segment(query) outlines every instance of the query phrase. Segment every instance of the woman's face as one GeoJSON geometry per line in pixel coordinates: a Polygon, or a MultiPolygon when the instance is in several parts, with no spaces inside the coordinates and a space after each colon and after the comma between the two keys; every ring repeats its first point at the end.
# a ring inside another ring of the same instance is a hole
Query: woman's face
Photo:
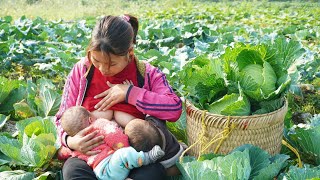
{"type": "Polygon", "coordinates": [[[110,53],[110,57],[106,56],[105,57],[101,51],[90,51],[89,56],[89,58],[93,65],[105,76],[113,76],[117,74],[123,70],[129,63],[129,57],[127,56],[118,56],[110,53]]]}

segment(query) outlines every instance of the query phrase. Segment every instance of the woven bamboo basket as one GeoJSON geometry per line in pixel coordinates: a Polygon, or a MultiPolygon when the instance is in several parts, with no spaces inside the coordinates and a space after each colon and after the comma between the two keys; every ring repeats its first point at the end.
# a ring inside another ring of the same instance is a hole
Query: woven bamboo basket
{"type": "Polygon", "coordinates": [[[193,156],[197,156],[200,154],[214,153],[227,154],[235,148],[244,144],[250,144],[258,146],[273,155],[274,155],[280,152],[282,142],[284,123],[284,119],[288,109],[287,102],[285,102],[283,107],[275,111],[266,114],[246,116],[227,116],[214,114],[206,112],[205,113],[197,108],[187,101],[186,103],[187,115],[187,128],[188,144],[193,146],[187,153],[193,156]],[[226,130],[227,127],[229,134],[220,142],[214,143],[208,147],[204,152],[202,148],[209,144],[214,139],[218,139],[217,134],[221,134],[221,132],[226,130]],[[230,124],[234,125],[231,131],[230,129],[230,124]],[[196,143],[200,140],[201,138],[201,143],[196,143]]]}

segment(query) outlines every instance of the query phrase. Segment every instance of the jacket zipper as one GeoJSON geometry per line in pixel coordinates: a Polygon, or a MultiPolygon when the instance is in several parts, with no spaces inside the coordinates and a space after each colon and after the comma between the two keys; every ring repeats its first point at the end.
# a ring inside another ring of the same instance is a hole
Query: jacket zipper
{"type": "Polygon", "coordinates": [[[82,95],[82,99],[80,103],[80,105],[82,105],[84,100],[84,98],[86,91],[88,83],[88,81],[86,78],[86,84],[82,95]]]}

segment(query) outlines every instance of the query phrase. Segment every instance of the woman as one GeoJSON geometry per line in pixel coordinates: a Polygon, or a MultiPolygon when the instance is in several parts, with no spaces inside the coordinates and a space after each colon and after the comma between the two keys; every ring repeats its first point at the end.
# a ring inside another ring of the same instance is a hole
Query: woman
{"type": "MultiPolygon", "coordinates": [[[[176,96],[172,89],[169,85],[164,74],[158,69],[147,63],[139,62],[134,55],[133,45],[135,44],[138,30],[138,23],[137,18],[127,15],[122,17],[114,16],[105,16],[98,22],[93,31],[91,41],[88,47],[86,57],[77,63],[73,68],[69,75],[65,85],[60,108],[56,116],[56,121],[62,145],[89,155],[100,153],[91,149],[103,143],[103,136],[96,137],[97,132],[92,132],[92,126],[86,128],[73,136],[68,136],[61,127],[60,118],[63,112],[68,108],[72,106],[81,105],[99,117],[103,118],[111,113],[125,113],[133,118],[139,118],[144,119],[146,114],[165,121],[175,122],[180,117],[182,108],[180,98],[176,96]],[[131,82],[122,84],[123,81],[131,82]]],[[[82,160],[75,158],[69,158],[65,163],[63,167],[63,175],[64,179],[96,179],[92,169],[82,160]]],[[[131,171],[129,177],[135,179],[163,179],[165,176],[165,169],[159,162],[151,165],[136,169],[131,171]]],[[[168,150],[172,151],[171,154],[177,153],[181,151],[180,147],[175,140],[171,142],[168,150]]],[[[121,126],[125,126],[132,118],[119,122],[121,126]]]]}

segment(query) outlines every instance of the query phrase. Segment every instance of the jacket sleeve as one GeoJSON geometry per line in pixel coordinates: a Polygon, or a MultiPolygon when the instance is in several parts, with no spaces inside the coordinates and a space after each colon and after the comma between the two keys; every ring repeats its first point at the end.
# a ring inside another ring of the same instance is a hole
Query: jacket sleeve
{"type": "Polygon", "coordinates": [[[146,72],[145,76],[145,84],[144,88],[140,88],[135,86],[130,86],[130,87],[127,93],[126,100],[129,104],[135,105],[138,110],[144,113],[149,115],[154,116],[160,119],[169,121],[174,122],[178,120],[181,114],[182,110],[182,102],[180,98],[175,94],[168,82],[164,73],[157,69],[153,67],[150,71],[146,72]]]}
{"type": "Polygon", "coordinates": [[[61,126],[61,121],[60,119],[64,111],[68,108],[76,105],[77,98],[79,94],[79,85],[80,77],[81,75],[79,65],[80,67],[80,63],[77,63],[73,68],[69,74],[65,83],[60,106],[59,110],[55,116],[55,120],[57,129],[58,136],[60,139],[62,145],[66,147],[67,147],[66,142],[66,138],[67,134],[66,133],[61,126]]]}

